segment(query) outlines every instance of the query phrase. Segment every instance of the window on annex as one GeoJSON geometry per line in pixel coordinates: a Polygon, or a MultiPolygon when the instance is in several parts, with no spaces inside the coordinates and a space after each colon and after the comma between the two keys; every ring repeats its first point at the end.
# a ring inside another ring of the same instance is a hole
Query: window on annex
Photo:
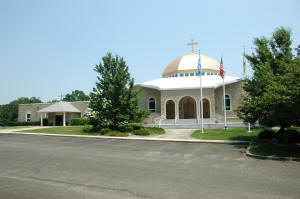
{"type": "Polygon", "coordinates": [[[31,113],[29,112],[27,113],[26,114],[26,121],[29,122],[31,121],[31,113]]]}
{"type": "Polygon", "coordinates": [[[149,98],[148,108],[149,112],[153,113],[156,112],[156,101],[154,97],[150,97],[152,98],[149,98]]]}
{"type": "Polygon", "coordinates": [[[185,75],[182,73],[180,73],[180,77],[183,77],[185,75]]]}
{"type": "Polygon", "coordinates": [[[194,76],[195,74],[194,73],[190,73],[190,76],[194,76]]]}
{"type": "Polygon", "coordinates": [[[189,73],[185,73],[185,76],[189,76],[189,73]]]}

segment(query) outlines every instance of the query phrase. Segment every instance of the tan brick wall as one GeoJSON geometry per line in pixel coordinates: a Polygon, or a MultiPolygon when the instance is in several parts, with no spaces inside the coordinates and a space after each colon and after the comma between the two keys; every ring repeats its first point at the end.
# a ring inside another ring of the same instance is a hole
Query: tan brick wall
{"type": "MultiPolygon", "coordinates": [[[[243,122],[237,116],[236,112],[234,112],[238,107],[240,103],[242,91],[242,82],[236,82],[238,83],[233,83],[225,86],[225,93],[229,95],[231,100],[231,109],[230,111],[226,111],[227,121],[230,122],[243,122]]],[[[215,107],[216,113],[222,116],[224,115],[223,108],[223,87],[221,86],[215,90],[215,96],[216,102],[215,107]]]]}
{"type": "MultiPolygon", "coordinates": [[[[26,120],[26,113],[29,112],[31,113],[31,121],[39,121],[41,116],[41,113],[36,112],[38,111],[49,106],[53,104],[54,103],[36,103],[34,104],[21,104],[19,105],[18,114],[18,121],[23,122],[27,121],[26,120]]],[[[88,105],[88,101],[80,101],[76,102],[71,102],[71,104],[79,110],[81,111],[81,117],[83,116],[87,109],[88,105]]],[[[48,116],[48,121],[53,124],[55,123],[55,113],[49,113],[48,116]]],[[[71,113],[67,113],[66,118],[69,123],[71,122],[71,113]]],[[[59,114],[63,114],[61,113],[56,113],[59,114]]]]}
{"type": "Polygon", "coordinates": [[[18,110],[18,121],[21,122],[25,122],[26,120],[26,113],[29,112],[31,113],[31,121],[39,121],[40,119],[40,113],[36,112],[43,108],[45,108],[51,105],[52,104],[44,103],[36,103],[34,104],[20,104],[18,110]]]}
{"type": "MultiPolygon", "coordinates": [[[[162,119],[166,119],[166,104],[168,100],[173,100],[175,103],[175,115],[176,119],[179,119],[179,103],[182,98],[186,96],[192,97],[196,102],[196,107],[197,119],[200,119],[200,90],[198,89],[174,90],[160,91],[153,89],[141,87],[135,87],[140,90],[139,103],[141,107],[147,110],[148,108],[148,100],[151,96],[155,96],[158,104],[160,103],[159,109],[161,114],[162,119]]],[[[210,88],[203,88],[203,98],[209,100],[210,104],[210,119],[216,119],[216,115],[223,116],[222,104],[222,99],[223,93],[222,86],[216,89],[210,88]]],[[[241,122],[237,115],[233,110],[237,109],[241,99],[242,87],[242,82],[232,83],[233,84],[226,85],[226,94],[229,94],[231,98],[231,107],[232,107],[231,111],[227,111],[227,122],[241,122]]],[[[154,119],[150,118],[149,121],[154,119]]]]}
{"type": "Polygon", "coordinates": [[[159,113],[161,112],[161,100],[160,91],[154,89],[141,87],[137,86],[136,85],[135,89],[139,90],[140,94],[139,95],[139,103],[140,107],[146,110],[148,110],[148,101],[150,97],[155,97],[156,101],[156,112],[159,113]]]}

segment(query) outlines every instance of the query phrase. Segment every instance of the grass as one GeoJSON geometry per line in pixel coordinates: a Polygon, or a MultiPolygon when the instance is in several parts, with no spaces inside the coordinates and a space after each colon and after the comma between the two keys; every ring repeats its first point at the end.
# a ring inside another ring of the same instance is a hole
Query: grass
{"type": "Polygon", "coordinates": [[[230,128],[226,130],[222,129],[205,129],[203,134],[200,129],[195,131],[194,131],[191,136],[192,138],[210,140],[235,140],[250,141],[257,136],[260,131],[260,129],[252,129],[250,133],[247,132],[249,131],[245,128],[230,128]]]}
{"type": "Polygon", "coordinates": [[[39,133],[52,134],[58,134],[75,135],[93,135],[91,136],[99,135],[99,132],[88,132],[84,131],[84,126],[68,126],[66,127],[56,127],[39,129],[31,130],[22,130],[21,132],[39,133]]]}
{"type": "Polygon", "coordinates": [[[165,132],[165,130],[161,128],[155,127],[146,127],[136,130],[132,131],[132,134],[142,136],[157,135],[164,134],[165,132]]]}
{"type": "MultiPolygon", "coordinates": [[[[56,134],[75,135],[84,135],[95,136],[100,135],[100,131],[91,132],[91,126],[68,126],[66,127],[56,127],[31,130],[22,130],[22,132],[39,133],[52,134],[56,134]]],[[[141,129],[139,129],[148,133],[142,135],[156,135],[165,133],[164,129],[153,127],[146,127],[141,129]]],[[[104,136],[111,136],[124,137],[128,137],[130,134],[135,132],[121,132],[117,130],[111,130],[104,134],[104,136]]]]}
{"type": "Polygon", "coordinates": [[[260,155],[274,157],[296,157],[300,158],[300,145],[298,144],[281,144],[271,140],[260,140],[257,138],[255,138],[251,143],[249,152],[253,154],[260,155]]]}
{"type": "Polygon", "coordinates": [[[9,129],[17,129],[26,128],[37,127],[39,126],[7,126],[3,127],[0,127],[0,130],[9,129]]]}
{"type": "MultiPolygon", "coordinates": [[[[234,128],[225,130],[223,129],[209,129],[205,130],[205,133],[201,133],[201,130],[196,130],[190,137],[199,139],[222,140],[234,140],[251,141],[249,152],[253,154],[274,157],[295,157],[300,158],[300,144],[283,144],[279,143],[275,140],[260,140],[257,136],[262,129],[251,129],[252,133],[248,133],[246,128],[234,128]]],[[[289,129],[299,130],[300,133],[300,127],[293,127],[289,129]]]]}

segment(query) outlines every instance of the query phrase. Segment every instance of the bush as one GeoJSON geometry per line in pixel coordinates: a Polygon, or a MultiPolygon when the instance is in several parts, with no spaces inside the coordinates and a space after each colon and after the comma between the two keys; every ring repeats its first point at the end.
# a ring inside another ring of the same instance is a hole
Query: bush
{"type": "Polygon", "coordinates": [[[33,126],[40,125],[40,121],[34,121],[30,122],[12,122],[8,123],[7,127],[8,126],[33,126]]]}
{"type": "Polygon", "coordinates": [[[102,128],[100,131],[101,135],[104,135],[109,133],[110,131],[111,133],[111,129],[107,128],[102,128]]]}
{"type": "Polygon", "coordinates": [[[86,118],[73,118],[71,121],[71,125],[87,125],[88,123],[88,119],[86,118]]]}
{"type": "Polygon", "coordinates": [[[127,126],[133,127],[134,130],[137,130],[142,128],[142,124],[140,123],[128,123],[127,126]]]}
{"type": "Polygon", "coordinates": [[[276,135],[276,140],[280,143],[290,143],[288,144],[296,143],[300,143],[300,133],[298,131],[294,130],[287,130],[279,132],[276,135]]]}
{"type": "Polygon", "coordinates": [[[261,132],[258,134],[259,139],[266,140],[271,140],[275,138],[275,136],[276,136],[274,131],[269,130],[265,130],[261,132]]]}
{"type": "Polygon", "coordinates": [[[130,132],[134,130],[134,127],[132,126],[127,125],[129,124],[121,124],[118,126],[118,130],[122,132],[130,132]]]}
{"type": "Polygon", "coordinates": [[[142,136],[146,136],[150,135],[150,133],[148,129],[144,128],[136,130],[135,129],[132,133],[132,134],[142,136]]]}

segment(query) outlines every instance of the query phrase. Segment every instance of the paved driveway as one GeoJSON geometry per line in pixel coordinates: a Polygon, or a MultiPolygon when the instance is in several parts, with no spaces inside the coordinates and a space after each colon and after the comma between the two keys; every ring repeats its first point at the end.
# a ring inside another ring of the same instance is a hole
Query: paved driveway
{"type": "Polygon", "coordinates": [[[22,198],[26,199],[43,198],[47,199],[54,198],[167,198],[267,198],[300,198],[300,162],[267,161],[247,158],[243,153],[244,146],[225,145],[221,144],[189,143],[178,143],[120,140],[42,136],[22,135],[10,135],[0,134],[0,198],[22,198]]]}

